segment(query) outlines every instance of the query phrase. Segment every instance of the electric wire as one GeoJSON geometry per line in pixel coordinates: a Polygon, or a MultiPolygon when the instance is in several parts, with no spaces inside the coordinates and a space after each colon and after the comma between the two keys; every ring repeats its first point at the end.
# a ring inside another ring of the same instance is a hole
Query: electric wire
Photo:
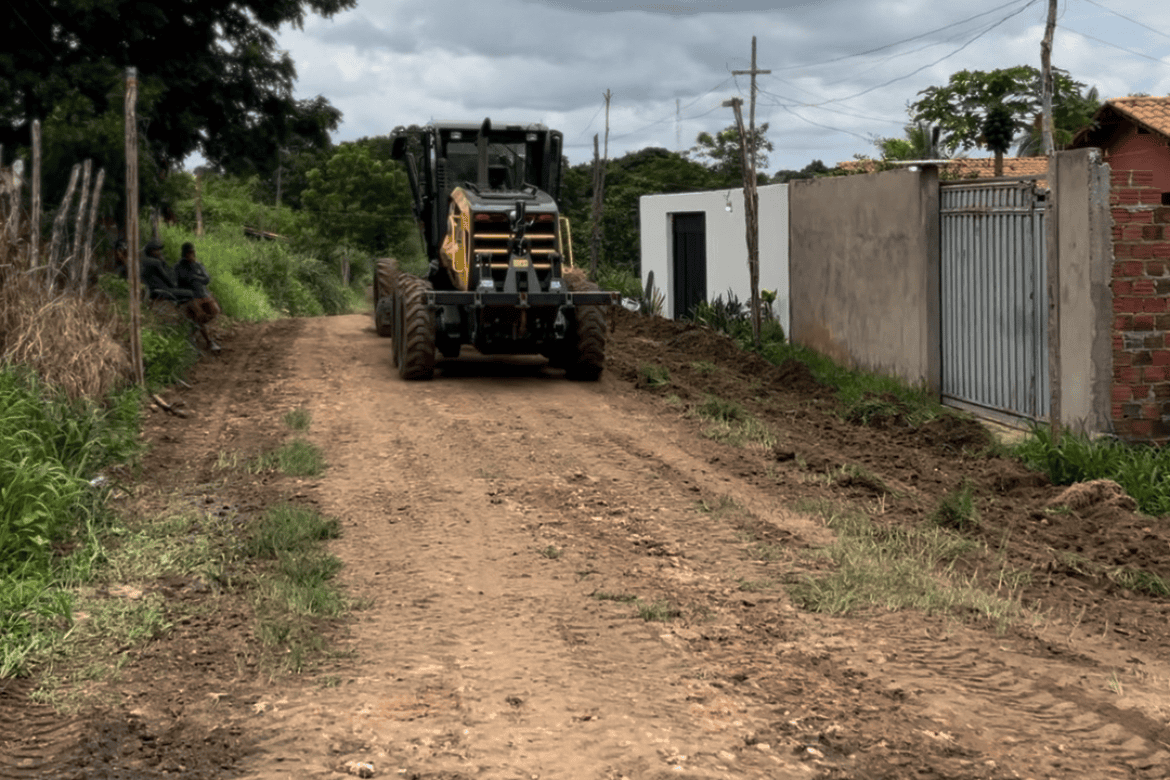
{"type": "Polygon", "coordinates": [[[1159,58],[1118,45],[1065,25],[1064,28],[1066,31],[1073,32],[1088,39],[1109,47],[1114,48],[1132,55],[1152,61],[1165,66],[1170,66],[1170,62],[1159,58]]]}
{"type": "Polygon", "coordinates": [[[1084,0],[1087,2],[1112,14],[1164,37],[1170,38],[1170,34],[1113,10],[1093,0],[1084,0]]]}

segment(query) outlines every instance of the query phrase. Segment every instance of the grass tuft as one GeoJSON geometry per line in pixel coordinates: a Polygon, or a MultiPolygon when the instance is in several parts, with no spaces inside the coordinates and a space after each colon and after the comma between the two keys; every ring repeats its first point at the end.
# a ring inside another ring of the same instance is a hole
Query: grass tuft
{"type": "Polygon", "coordinates": [[[974,500],[972,483],[965,480],[961,487],[957,490],[948,491],[943,497],[929,517],[930,521],[942,527],[961,532],[973,531],[980,526],[980,518],[974,500]]]}
{"type": "Polygon", "coordinates": [[[284,422],[290,429],[302,432],[309,429],[311,422],[311,414],[308,410],[302,409],[296,409],[290,411],[284,415],[284,422]]]}

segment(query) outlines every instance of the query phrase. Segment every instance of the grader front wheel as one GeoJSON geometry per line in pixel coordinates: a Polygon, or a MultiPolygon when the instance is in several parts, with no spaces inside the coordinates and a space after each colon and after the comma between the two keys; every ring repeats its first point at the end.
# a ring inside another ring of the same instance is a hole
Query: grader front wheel
{"type": "Polygon", "coordinates": [[[373,289],[375,310],[374,315],[376,333],[382,337],[389,337],[393,336],[394,318],[393,302],[400,272],[395,258],[385,258],[377,260],[373,289]]]}
{"type": "Polygon", "coordinates": [[[430,289],[429,283],[417,277],[402,275],[398,281],[398,294],[395,298],[396,303],[394,343],[395,361],[401,378],[408,380],[430,380],[433,376],[435,361],[435,325],[433,313],[427,303],[426,294],[430,289]]]}

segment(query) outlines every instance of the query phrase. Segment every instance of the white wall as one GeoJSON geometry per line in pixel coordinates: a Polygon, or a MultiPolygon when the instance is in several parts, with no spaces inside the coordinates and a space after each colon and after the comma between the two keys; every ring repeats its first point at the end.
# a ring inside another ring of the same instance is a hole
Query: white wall
{"type": "MultiPolygon", "coordinates": [[[[645,196],[640,198],[641,271],[644,285],[649,270],[654,272],[656,287],[666,295],[665,313],[669,316],[673,309],[673,264],[671,254],[671,213],[702,212],[706,213],[706,251],[707,273],[706,286],[708,299],[726,294],[729,288],[745,305],[750,299],[750,280],[747,259],[746,232],[742,189],[645,196]],[[732,207],[730,213],[725,209],[729,201],[732,207]]],[[[759,186],[759,237],[760,289],[777,290],[776,313],[787,334],[790,330],[790,310],[788,272],[788,184],[759,186]]]]}

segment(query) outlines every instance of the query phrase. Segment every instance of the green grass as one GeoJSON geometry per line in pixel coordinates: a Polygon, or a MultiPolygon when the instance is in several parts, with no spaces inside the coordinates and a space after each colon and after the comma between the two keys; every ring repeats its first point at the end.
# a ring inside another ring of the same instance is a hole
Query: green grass
{"type": "Polygon", "coordinates": [[[658,389],[666,387],[670,385],[670,374],[668,369],[664,366],[647,363],[643,363],[638,366],[638,379],[641,384],[650,389],[658,389]]]}
{"type": "Polygon", "coordinates": [[[1109,479],[1118,483],[1136,502],[1141,512],[1159,517],[1170,514],[1170,448],[1131,444],[1108,438],[1092,439],[1084,435],[1064,431],[1059,447],[1053,445],[1049,429],[1044,426],[1035,426],[1028,437],[1014,448],[1014,453],[1028,467],[1045,473],[1054,484],[1063,485],[1099,479],[1109,479]]]}
{"type": "Polygon", "coordinates": [[[973,486],[968,480],[964,480],[962,486],[956,490],[948,491],[940,500],[934,511],[930,514],[928,519],[939,526],[963,533],[975,530],[980,526],[980,520],[979,513],[974,501],[973,486]]]}
{"type": "Polygon", "coordinates": [[[776,440],[775,435],[767,425],[749,413],[741,404],[712,395],[707,397],[692,410],[693,414],[707,423],[701,433],[706,437],[724,444],[740,447],[753,446],[772,447],[776,440]]]}
{"type": "Polygon", "coordinates": [[[668,622],[682,614],[676,607],[666,600],[661,600],[653,602],[645,602],[637,598],[634,602],[639,616],[645,622],[668,622]]]}
{"type": "Polygon", "coordinates": [[[804,507],[819,513],[839,537],[835,543],[816,551],[814,559],[829,563],[829,572],[805,575],[787,588],[795,603],[811,611],[833,614],[842,614],[875,607],[889,610],[916,609],[924,612],[983,617],[1003,628],[1020,614],[1018,600],[1001,596],[957,575],[953,565],[963,557],[982,554],[983,546],[932,523],[913,529],[877,526],[864,514],[854,509],[837,507],[825,501],[804,507]]]}
{"type": "Polygon", "coordinates": [[[305,440],[297,438],[283,446],[276,451],[276,460],[278,468],[284,473],[290,476],[317,476],[325,470],[326,464],[320,451],[316,446],[305,440]]]}
{"type": "Polygon", "coordinates": [[[597,591],[592,594],[592,598],[602,601],[613,601],[619,603],[632,603],[638,600],[636,595],[626,594],[611,593],[603,591],[597,591]]]}
{"type": "Polygon", "coordinates": [[[719,370],[717,365],[709,361],[692,361],[690,364],[691,368],[697,372],[703,374],[709,374],[714,373],[719,370]]]}
{"type": "Polygon", "coordinates": [[[307,431],[311,423],[311,413],[303,408],[290,411],[284,415],[284,422],[290,429],[301,432],[307,431]]]}

